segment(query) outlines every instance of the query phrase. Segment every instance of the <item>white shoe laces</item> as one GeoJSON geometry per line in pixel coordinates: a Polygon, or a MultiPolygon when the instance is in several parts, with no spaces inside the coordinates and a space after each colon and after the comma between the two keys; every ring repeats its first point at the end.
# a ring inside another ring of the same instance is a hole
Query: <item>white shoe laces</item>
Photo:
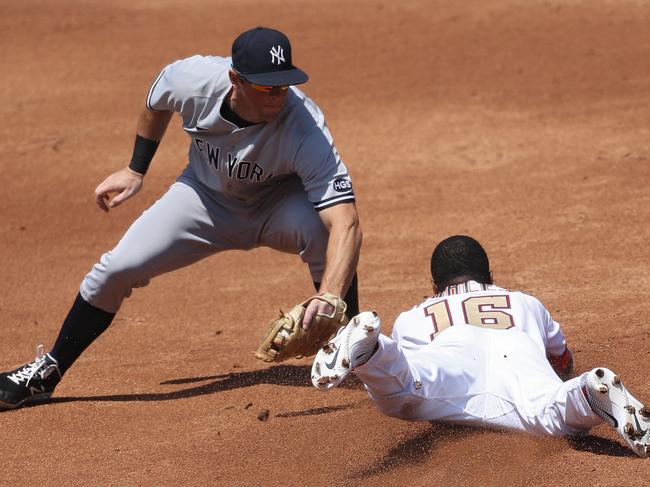
{"type": "Polygon", "coordinates": [[[35,375],[38,375],[40,379],[44,379],[48,377],[52,370],[56,369],[57,365],[51,364],[44,368],[46,357],[43,349],[43,345],[39,345],[37,348],[36,357],[34,361],[26,365],[12,374],[6,376],[17,385],[26,380],[25,385],[26,388],[35,375]]]}

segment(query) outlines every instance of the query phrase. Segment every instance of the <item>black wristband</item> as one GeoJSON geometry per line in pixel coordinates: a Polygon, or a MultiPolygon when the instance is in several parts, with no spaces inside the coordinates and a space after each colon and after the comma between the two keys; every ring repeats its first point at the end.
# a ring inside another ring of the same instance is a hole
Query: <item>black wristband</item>
{"type": "Polygon", "coordinates": [[[160,142],[145,138],[139,135],[136,135],[131,162],[129,164],[130,169],[140,174],[145,175],[154,156],[160,142]]]}

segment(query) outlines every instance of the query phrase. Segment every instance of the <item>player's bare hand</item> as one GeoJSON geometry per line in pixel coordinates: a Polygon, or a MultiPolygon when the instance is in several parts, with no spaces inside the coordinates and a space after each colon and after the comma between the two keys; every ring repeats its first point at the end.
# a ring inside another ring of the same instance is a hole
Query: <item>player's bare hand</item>
{"type": "Polygon", "coordinates": [[[308,305],[304,313],[302,326],[304,330],[308,329],[312,320],[317,314],[330,315],[334,312],[335,308],[329,303],[325,301],[318,299],[313,299],[308,305]]]}
{"type": "Polygon", "coordinates": [[[143,184],[143,175],[135,172],[127,167],[109,176],[95,189],[96,203],[103,210],[108,212],[110,208],[114,208],[129,198],[135,195],[141,188],[143,184]]]}
{"type": "Polygon", "coordinates": [[[572,378],[573,372],[574,363],[573,356],[572,352],[567,347],[562,355],[558,356],[546,355],[549,362],[556,373],[562,380],[566,381],[572,378]]]}

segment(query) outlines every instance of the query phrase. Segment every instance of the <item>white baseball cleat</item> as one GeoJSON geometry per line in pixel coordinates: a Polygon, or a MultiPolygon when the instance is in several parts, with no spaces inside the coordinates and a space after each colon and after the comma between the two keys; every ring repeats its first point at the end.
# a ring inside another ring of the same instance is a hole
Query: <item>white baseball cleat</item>
{"type": "Polygon", "coordinates": [[[327,390],[335,387],[342,383],[351,371],[368,361],[376,349],[381,326],[380,319],[375,311],[363,312],[354,317],[345,327],[340,328],[335,337],[321,348],[315,358],[312,368],[311,376],[312,384],[318,389],[327,390]]]}
{"type": "Polygon", "coordinates": [[[619,434],[626,442],[629,447],[640,457],[647,457],[650,453],[650,409],[646,407],[630,394],[623,385],[619,377],[610,370],[605,368],[598,368],[588,372],[585,390],[587,400],[592,410],[606,422],[616,429],[619,434]]]}

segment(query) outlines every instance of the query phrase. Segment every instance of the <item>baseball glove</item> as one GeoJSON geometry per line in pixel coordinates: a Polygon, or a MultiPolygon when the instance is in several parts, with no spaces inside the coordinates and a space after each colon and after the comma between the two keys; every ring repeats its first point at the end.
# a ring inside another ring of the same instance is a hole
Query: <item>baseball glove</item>
{"type": "Polygon", "coordinates": [[[291,309],[288,313],[284,313],[280,309],[280,317],[273,321],[266,335],[255,353],[256,357],[266,362],[280,362],[294,357],[314,355],[327,340],[333,336],[340,327],[348,324],[348,319],[345,313],[347,305],[341,298],[329,293],[323,293],[312,296],[304,302],[291,309]],[[324,301],[332,305],[334,309],[330,315],[316,314],[307,330],[302,329],[302,320],[306,309],[310,302],[316,299],[324,301]]]}

